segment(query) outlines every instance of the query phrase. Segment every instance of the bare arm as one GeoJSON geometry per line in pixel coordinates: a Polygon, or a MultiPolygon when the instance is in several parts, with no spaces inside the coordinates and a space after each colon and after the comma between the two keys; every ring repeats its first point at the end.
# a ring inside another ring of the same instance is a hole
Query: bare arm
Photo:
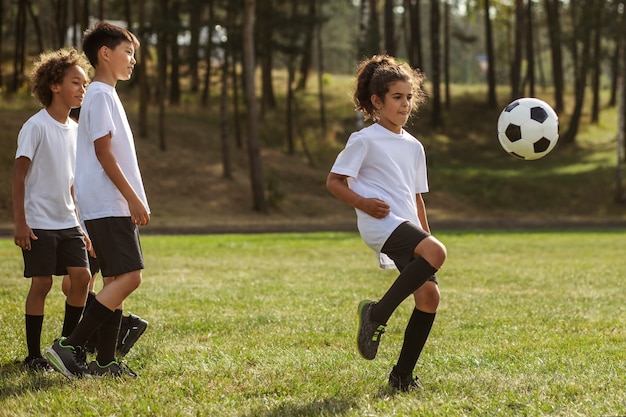
{"type": "Polygon", "coordinates": [[[328,176],[326,184],[327,188],[336,198],[353,207],[363,211],[374,218],[385,218],[389,213],[390,209],[387,203],[377,198],[366,198],[356,193],[348,187],[347,180],[347,176],[336,174],[331,172],[328,176]]]}
{"type": "Polygon", "coordinates": [[[425,205],[423,198],[421,194],[416,194],[416,200],[418,219],[419,220],[422,227],[426,232],[430,233],[430,229],[427,217],[425,205]]]}
{"type": "Polygon", "coordinates": [[[140,225],[147,225],[150,220],[150,216],[145,206],[137,194],[128,181],[111,150],[111,133],[98,139],[94,143],[96,155],[105,172],[124,197],[128,203],[133,223],[140,225]]]}
{"type": "Polygon", "coordinates": [[[31,160],[25,156],[21,156],[15,160],[12,182],[12,199],[14,219],[14,244],[26,250],[31,250],[31,239],[37,240],[37,238],[29,226],[26,221],[24,201],[25,195],[25,177],[29,170],[31,164],[31,160]]]}

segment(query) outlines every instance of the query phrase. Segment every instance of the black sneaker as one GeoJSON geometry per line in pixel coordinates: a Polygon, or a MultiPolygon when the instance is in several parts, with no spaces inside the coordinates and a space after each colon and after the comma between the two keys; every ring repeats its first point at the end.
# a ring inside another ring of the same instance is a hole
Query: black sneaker
{"type": "Polygon", "coordinates": [[[122,357],[126,355],[134,345],[141,335],[144,333],[148,326],[148,322],[133,314],[129,314],[128,316],[123,316],[121,321],[120,330],[118,336],[117,349],[118,355],[122,357]]]}
{"type": "Polygon", "coordinates": [[[29,370],[32,371],[53,372],[54,370],[47,361],[46,359],[40,356],[30,356],[25,358],[23,362],[24,367],[29,370]]]}
{"type": "Polygon", "coordinates": [[[421,382],[418,377],[414,377],[410,374],[402,376],[397,372],[395,366],[390,374],[388,382],[391,387],[399,391],[406,392],[419,390],[423,390],[423,386],[421,382]]]}
{"type": "Polygon", "coordinates": [[[104,366],[102,366],[95,360],[90,363],[88,367],[88,375],[97,378],[107,376],[116,377],[120,377],[123,373],[121,368],[116,360],[115,360],[104,366]]]}
{"type": "Polygon", "coordinates": [[[385,325],[370,320],[371,312],[376,304],[375,302],[368,300],[364,300],[359,303],[357,314],[358,318],[357,347],[359,352],[362,357],[368,360],[373,360],[376,356],[382,334],[385,332],[385,325]]]}
{"type": "Polygon", "coordinates": [[[53,368],[61,373],[65,376],[70,379],[77,377],[80,378],[86,373],[87,369],[84,350],[79,346],[72,346],[62,344],[67,339],[63,337],[55,340],[52,346],[45,351],[45,357],[53,368]]]}

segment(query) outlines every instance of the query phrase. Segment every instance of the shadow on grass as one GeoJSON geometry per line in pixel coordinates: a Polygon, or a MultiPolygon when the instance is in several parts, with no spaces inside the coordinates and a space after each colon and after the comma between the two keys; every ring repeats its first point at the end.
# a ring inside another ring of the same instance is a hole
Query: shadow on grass
{"type": "Polygon", "coordinates": [[[290,404],[288,403],[282,404],[270,410],[262,409],[254,410],[249,413],[241,417],[281,417],[288,416],[292,417],[303,416],[339,416],[344,414],[351,410],[357,405],[355,399],[341,398],[326,398],[313,401],[307,404],[290,404]]]}
{"type": "Polygon", "coordinates": [[[44,390],[59,384],[59,378],[50,378],[55,373],[51,372],[35,371],[26,370],[20,360],[8,363],[0,364],[0,401],[13,396],[19,396],[29,392],[44,390]],[[17,375],[22,373],[22,377],[17,375]]]}

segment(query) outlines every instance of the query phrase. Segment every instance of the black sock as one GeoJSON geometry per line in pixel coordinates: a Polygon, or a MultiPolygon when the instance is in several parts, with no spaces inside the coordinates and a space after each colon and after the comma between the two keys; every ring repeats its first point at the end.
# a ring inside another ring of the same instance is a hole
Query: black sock
{"type": "Polygon", "coordinates": [[[418,257],[408,263],[406,267],[401,271],[399,276],[389,289],[372,310],[371,315],[371,320],[381,324],[386,324],[392,314],[402,301],[422,286],[437,270],[432,266],[422,257],[418,257]]]}
{"type": "Polygon", "coordinates": [[[404,342],[395,368],[397,373],[402,376],[412,375],[414,369],[428,337],[435,319],[436,313],[429,313],[423,312],[415,308],[405,330],[404,342]]]}
{"type": "Polygon", "coordinates": [[[62,331],[61,336],[65,337],[69,336],[76,327],[79,322],[83,312],[85,306],[72,306],[66,303],[65,306],[65,313],[62,331]]]}
{"type": "Polygon", "coordinates": [[[97,360],[99,364],[103,366],[108,364],[115,359],[115,355],[119,330],[122,316],[122,310],[116,309],[101,326],[98,331],[99,341],[97,351],[98,351],[97,360]]]}
{"type": "Polygon", "coordinates": [[[96,293],[92,291],[89,291],[87,295],[86,304],[85,303],[85,308],[88,308],[95,298],[96,297],[96,293]]]}
{"type": "Polygon", "coordinates": [[[41,341],[41,335],[44,317],[43,315],[39,316],[25,314],[25,319],[26,341],[27,342],[28,356],[31,357],[41,357],[41,351],[40,347],[41,341]]]}
{"type": "Polygon", "coordinates": [[[84,346],[91,335],[94,332],[100,327],[113,312],[103,305],[96,299],[94,299],[90,306],[86,309],[82,319],[71,334],[64,343],[64,345],[77,346],[84,346]]]}

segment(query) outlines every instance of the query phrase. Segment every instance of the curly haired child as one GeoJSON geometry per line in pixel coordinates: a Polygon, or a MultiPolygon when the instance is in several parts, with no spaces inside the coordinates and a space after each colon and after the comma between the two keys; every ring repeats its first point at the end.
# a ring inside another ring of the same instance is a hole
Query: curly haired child
{"type": "Polygon", "coordinates": [[[344,149],[337,157],[327,179],[327,188],[338,199],[355,208],[359,232],[364,242],[378,254],[381,268],[396,267],[401,273],[379,301],[363,300],[358,307],[357,348],[362,357],[369,360],[374,359],[389,318],[403,300],[413,294],[415,305],[405,330],[404,342],[397,361],[389,376],[389,385],[403,392],[421,388],[419,379],[413,376],[413,371],[431,330],[439,302],[439,291],[435,274],[445,261],[447,248],[431,235],[422,194],[428,191],[425,151],[421,143],[403,128],[410,117],[426,99],[423,88],[424,78],[423,74],[404,63],[399,63],[393,57],[382,55],[372,57],[361,62],[356,73],[356,87],[353,98],[357,110],[375,123],[354,133],[350,136],[344,149]]]}

